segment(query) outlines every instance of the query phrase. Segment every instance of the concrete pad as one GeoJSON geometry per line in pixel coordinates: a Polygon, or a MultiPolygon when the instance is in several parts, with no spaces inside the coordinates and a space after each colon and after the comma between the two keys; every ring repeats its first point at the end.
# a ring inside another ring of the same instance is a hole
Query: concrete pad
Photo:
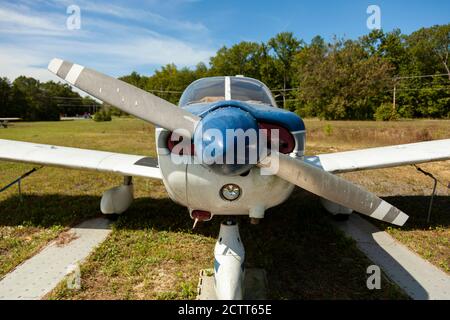
{"type": "Polygon", "coordinates": [[[71,270],[75,266],[84,260],[96,246],[103,242],[111,231],[109,227],[110,221],[104,218],[96,218],[84,222],[71,229],[67,233],[66,239],[55,240],[48,245],[40,252],[20,265],[14,270],[6,275],[0,282],[0,300],[31,300],[40,299],[50,292],[71,270]]]}
{"type": "Polygon", "coordinates": [[[450,276],[418,255],[396,240],[387,233],[380,230],[370,223],[356,214],[352,214],[347,222],[343,222],[333,221],[333,224],[341,230],[348,236],[355,240],[360,250],[371,260],[383,270],[385,274],[407,293],[412,299],[419,300],[423,300],[450,299],[450,276]]]}
{"type": "MultiPolygon", "coordinates": [[[[256,268],[252,268],[250,269],[246,269],[245,273],[244,288],[244,300],[263,300],[267,299],[267,279],[265,270],[256,268]]],[[[197,300],[217,300],[217,299],[214,287],[214,276],[213,269],[205,269],[200,272],[200,276],[197,295],[197,300]]]]}

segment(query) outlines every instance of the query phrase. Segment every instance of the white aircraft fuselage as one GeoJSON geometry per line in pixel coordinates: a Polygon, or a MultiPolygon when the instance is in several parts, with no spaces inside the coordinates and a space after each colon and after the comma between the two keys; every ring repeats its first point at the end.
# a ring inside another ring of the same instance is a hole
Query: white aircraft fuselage
{"type": "MultiPolygon", "coordinates": [[[[262,175],[259,167],[253,166],[239,174],[224,173],[227,169],[220,168],[216,170],[210,166],[195,163],[193,154],[187,163],[175,163],[171,149],[168,142],[171,132],[165,129],[156,128],[156,140],[158,160],[164,183],[170,197],[175,202],[188,208],[193,219],[208,220],[215,215],[248,215],[253,219],[263,219],[265,210],[284,202],[290,195],[294,189],[294,185],[274,175],[262,175]],[[223,197],[222,188],[228,185],[238,186],[240,193],[236,199],[230,200],[223,197]],[[198,211],[209,214],[203,215],[195,215],[198,211]]],[[[286,153],[296,157],[302,157],[304,152],[305,135],[304,124],[298,115],[278,108],[265,85],[254,79],[230,77],[218,77],[198,80],[189,86],[185,91],[180,101],[180,106],[205,119],[209,114],[216,127],[224,124],[219,122],[227,117],[229,113],[236,109],[247,114],[256,119],[260,128],[265,128],[264,124],[275,126],[283,131],[285,136],[288,135],[292,145],[286,153]],[[229,88],[232,93],[227,93],[226,82],[229,86],[234,81],[238,86],[242,83],[258,87],[259,92],[253,92],[248,95],[268,95],[262,98],[267,103],[255,102],[253,98],[240,94],[246,101],[230,98],[237,89],[229,88]],[[196,96],[196,88],[205,88],[204,82],[225,79],[225,93],[214,93],[215,97],[208,96],[204,100],[206,93],[200,93],[201,101],[192,101],[191,96],[196,96]]],[[[239,129],[239,120],[236,127],[229,123],[227,124],[234,129],[239,129]]]]}
{"type": "Polygon", "coordinates": [[[166,129],[157,129],[156,133],[158,160],[167,192],[173,201],[188,208],[191,215],[194,210],[206,211],[211,213],[211,218],[215,215],[248,215],[252,218],[263,218],[265,210],[284,202],[290,195],[294,189],[294,185],[274,175],[261,175],[259,167],[253,167],[246,175],[228,176],[219,174],[207,167],[195,163],[185,164],[175,164],[172,160],[170,151],[164,144],[160,145],[157,141],[164,141],[169,133],[166,129]],[[229,183],[241,187],[241,194],[235,201],[225,200],[221,195],[221,188],[229,183]]]}

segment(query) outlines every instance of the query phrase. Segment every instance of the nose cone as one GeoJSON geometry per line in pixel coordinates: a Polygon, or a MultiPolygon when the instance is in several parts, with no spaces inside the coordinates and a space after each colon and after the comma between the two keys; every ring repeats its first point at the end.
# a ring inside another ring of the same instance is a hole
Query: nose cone
{"type": "Polygon", "coordinates": [[[258,156],[258,125],[256,120],[247,112],[235,107],[223,107],[209,113],[204,117],[194,133],[194,141],[197,160],[202,164],[207,166],[217,173],[228,175],[239,175],[249,170],[256,164],[258,156]]]}

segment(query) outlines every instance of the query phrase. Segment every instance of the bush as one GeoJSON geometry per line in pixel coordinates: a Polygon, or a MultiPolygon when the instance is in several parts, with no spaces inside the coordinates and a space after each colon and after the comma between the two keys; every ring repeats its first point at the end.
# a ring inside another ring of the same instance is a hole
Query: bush
{"type": "Polygon", "coordinates": [[[94,121],[98,122],[111,121],[112,119],[111,115],[111,111],[103,108],[94,114],[94,121]]]}
{"type": "Polygon", "coordinates": [[[389,103],[382,103],[381,106],[377,108],[374,115],[376,120],[379,121],[385,121],[394,120],[398,119],[398,115],[393,109],[391,104],[389,103]]]}
{"type": "Polygon", "coordinates": [[[331,136],[333,132],[333,127],[329,124],[328,124],[324,127],[324,131],[327,136],[331,136]]]}

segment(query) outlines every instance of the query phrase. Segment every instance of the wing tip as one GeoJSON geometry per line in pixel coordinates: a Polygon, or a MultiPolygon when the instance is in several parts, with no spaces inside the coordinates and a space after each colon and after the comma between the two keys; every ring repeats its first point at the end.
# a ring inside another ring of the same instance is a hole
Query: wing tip
{"type": "Polygon", "coordinates": [[[48,66],[48,70],[55,74],[57,74],[57,73],[59,69],[63,63],[63,60],[62,60],[58,58],[54,58],[49,62],[48,66]]]}

